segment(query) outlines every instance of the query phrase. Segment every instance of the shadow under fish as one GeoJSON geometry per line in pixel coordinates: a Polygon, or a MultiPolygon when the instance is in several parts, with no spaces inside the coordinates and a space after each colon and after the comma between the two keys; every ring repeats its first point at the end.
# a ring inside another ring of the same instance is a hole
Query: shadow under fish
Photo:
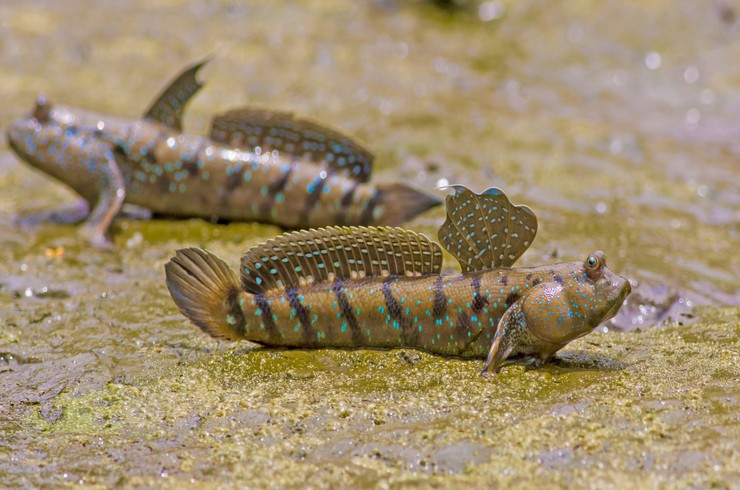
{"type": "Polygon", "coordinates": [[[212,121],[209,138],[182,132],[182,115],[186,104],[203,85],[196,77],[206,61],[191,65],[172,81],[140,119],[119,118],[52,104],[40,95],[31,114],[13,122],[6,131],[12,149],[26,162],[69,186],[89,203],[90,211],[80,231],[93,245],[109,245],[109,226],[125,203],[142,206],[157,216],[197,217],[227,221],[253,221],[269,223],[292,229],[339,225],[380,225],[395,226],[442,202],[436,197],[416,190],[401,183],[369,183],[374,156],[363,145],[339,132],[290,113],[245,107],[217,115],[212,121]]]}

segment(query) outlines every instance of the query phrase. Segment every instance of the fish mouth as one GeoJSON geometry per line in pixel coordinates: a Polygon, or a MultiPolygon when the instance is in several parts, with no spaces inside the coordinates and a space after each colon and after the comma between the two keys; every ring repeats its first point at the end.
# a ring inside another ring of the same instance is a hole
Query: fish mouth
{"type": "Polygon", "coordinates": [[[5,134],[8,145],[16,154],[28,161],[32,157],[24,146],[23,142],[24,138],[33,137],[36,122],[31,118],[22,118],[14,121],[7,127],[5,134]]]}
{"type": "Polygon", "coordinates": [[[626,298],[631,292],[631,285],[629,279],[622,279],[624,283],[621,288],[619,296],[615,299],[614,303],[610,309],[603,318],[601,323],[608,321],[613,318],[617,314],[619,310],[623,305],[626,298]]]}
{"type": "Polygon", "coordinates": [[[7,127],[6,132],[6,140],[11,149],[18,154],[24,154],[21,147],[20,147],[19,143],[23,134],[25,134],[25,124],[26,120],[17,120],[12,123],[7,127]]]}

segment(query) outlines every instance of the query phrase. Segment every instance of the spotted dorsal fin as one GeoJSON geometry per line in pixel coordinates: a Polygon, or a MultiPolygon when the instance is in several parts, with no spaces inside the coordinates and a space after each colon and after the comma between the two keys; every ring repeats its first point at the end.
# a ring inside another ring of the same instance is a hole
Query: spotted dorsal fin
{"type": "Polygon", "coordinates": [[[144,118],[157,121],[169,127],[178,131],[182,131],[182,117],[185,106],[192,96],[200,90],[203,85],[197,78],[197,73],[209,60],[209,58],[188,67],[175,78],[155,100],[145,113],[144,118]]]}
{"type": "Polygon", "coordinates": [[[298,118],[293,113],[245,107],[229,111],[213,118],[211,125],[210,138],[214,141],[234,147],[251,148],[260,147],[263,152],[275,150],[326,165],[328,169],[343,173],[349,177],[361,182],[369,180],[372,169],[373,154],[355,140],[339,132],[307,119],[298,118]]]}
{"type": "Polygon", "coordinates": [[[285,234],[256,246],[249,250],[241,260],[241,281],[243,289],[252,294],[257,294],[276,289],[284,289],[338,279],[354,279],[392,275],[405,276],[415,276],[439,273],[442,265],[442,253],[439,245],[420,234],[399,228],[377,227],[329,227],[319,229],[305,230],[285,234]]]}
{"type": "Polygon", "coordinates": [[[511,266],[526,250],[534,239],[537,229],[537,220],[533,212],[526,206],[514,206],[500,189],[490,188],[477,195],[462,185],[451,186],[455,192],[446,198],[446,220],[439,230],[438,237],[444,248],[458,260],[464,272],[511,266]]]}

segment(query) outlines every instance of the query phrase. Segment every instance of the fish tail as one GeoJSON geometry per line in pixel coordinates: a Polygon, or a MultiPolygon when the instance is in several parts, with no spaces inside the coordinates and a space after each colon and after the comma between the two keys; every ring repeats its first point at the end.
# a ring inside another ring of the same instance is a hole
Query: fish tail
{"type": "Polygon", "coordinates": [[[390,184],[381,184],[377,186],[379,199],[378,206],[383,206],[382,211],[377,217],[373,215],[373,219],[369,220],[372,224],[381,224],[387,226],[398,226],[403,223],[412,219],[423,212],[431,208],[442,204],[442,200],[432,195],[422,192],[400,183],[394,183],[390,184]]]}
{"type": "Polygon", "coordinates": [[[166,284],[175,303],[183,314],[206,333],[215,338],[230,340],[245,339],[246,322],[240,304],[240,295],[246,294],[241,290],[238,277],[224,261],[207,251],[196,248],[185,248],[177,251],[175,256],[165,265],[166,284]]]}

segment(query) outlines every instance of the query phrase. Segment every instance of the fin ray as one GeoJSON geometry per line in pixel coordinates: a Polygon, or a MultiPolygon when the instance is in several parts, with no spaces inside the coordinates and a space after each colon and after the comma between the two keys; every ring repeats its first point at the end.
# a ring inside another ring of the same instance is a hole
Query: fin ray
{"type": "Polygon", "coordinates": [[[243,330],[245,319],[236,299],[240,293],[238,278],[225,262],[209,252],[195,248],[179,249],[173,258],[165,264],[166,283],[172,297],[181,312],[196,325],[212,337],[233,340],[244,338],[243,330]]]}
{"type": "Polygon", "coordinates": [[[321,282],[336,279],[353,279],[367,276],[436,274],[441,271],[442,255],[439,245],[420,234],[399,228],[371,227],[330,227],[287,233],[249,249],[241,261],[241,288],[254,295],[275,289],[284,289],[303,285],[309,282],[321,282]]]}
{"type": "Polygon", "coordinates": [[[374,156],[369,150],[355,140],[339,132],[307,119],[300,118],[291,112],[244,107],[229,111],[214,117],[211,123],[210,138],[217,142],[236,147],[261,148],[263,152],[276,150],[300,157],[304,157],[315,163],[323,164],[330,170],[343,173],[360,182],[367,182],[371,175],[374,156]]]}
{"type": "Polygon", "coordinates": [[[188,67],[179,74],[163,91],[154,101],[144,114],[145,118],[157,121],[169,127],[178,131],[182,131],[182,117],[184,109],[189,100],[204,86],[197,78],[198,71],[210,60],[207,58],[188,67]]]}
{"type": "Polygon", "coordinates": [[[534,239],[537,229],[537,220],[533,212],[526,206],[515,206],[500,189],[490,188],[477,195],[464,186],[457,185],[452,187],[455,193],[446,197],[446,220],[439,230],[438,237],[444,248],[458,260],[464,272],[511,266],[526,250],[534,239]]]}

